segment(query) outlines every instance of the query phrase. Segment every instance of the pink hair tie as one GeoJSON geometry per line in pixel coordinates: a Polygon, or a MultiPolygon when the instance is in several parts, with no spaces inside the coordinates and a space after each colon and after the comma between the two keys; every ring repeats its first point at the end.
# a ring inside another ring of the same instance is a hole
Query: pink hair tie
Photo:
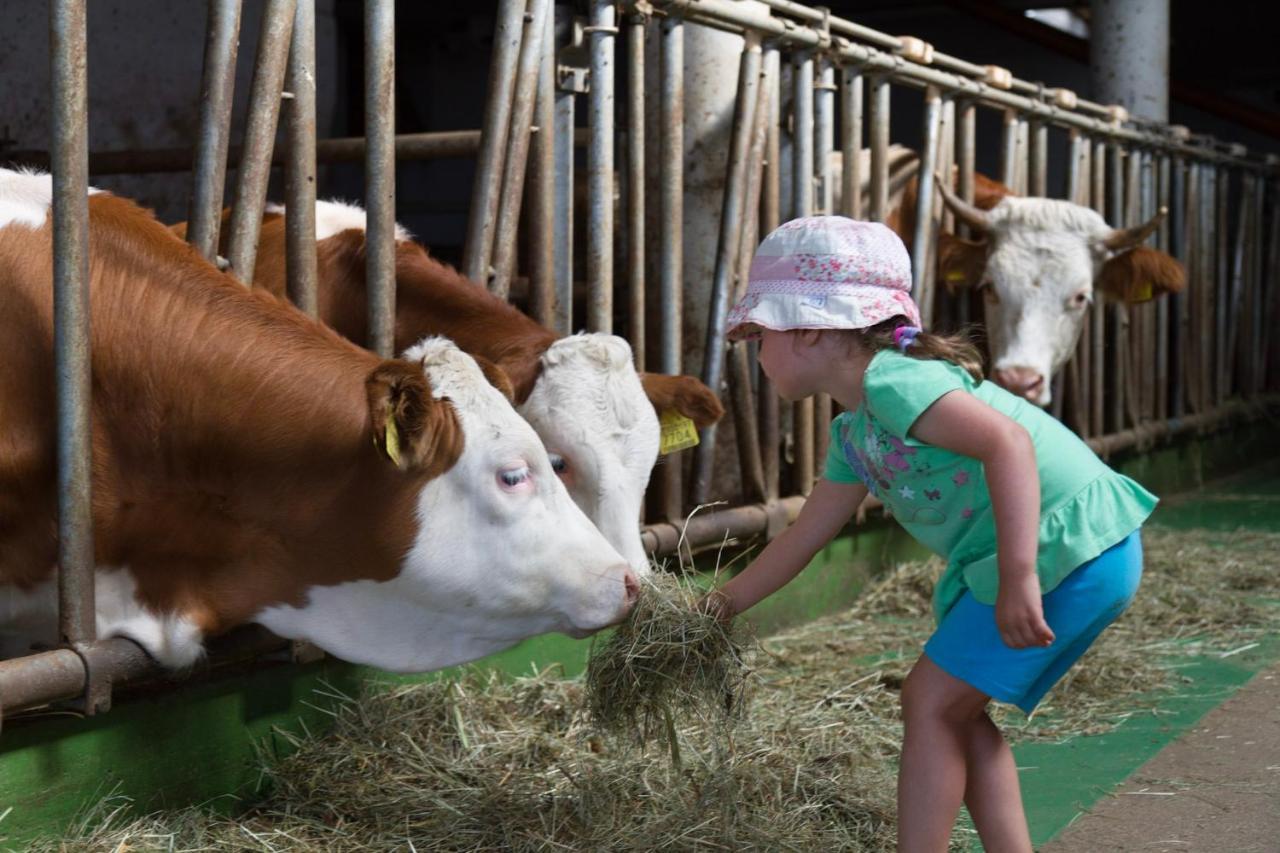
{"type": "Polygon", "coordinates": [[[919,327],[904,325],[896,328],[893,333],[894,344],[901,350],[904,351],[914,343],[917,335],[922,331],[919,327]]]}

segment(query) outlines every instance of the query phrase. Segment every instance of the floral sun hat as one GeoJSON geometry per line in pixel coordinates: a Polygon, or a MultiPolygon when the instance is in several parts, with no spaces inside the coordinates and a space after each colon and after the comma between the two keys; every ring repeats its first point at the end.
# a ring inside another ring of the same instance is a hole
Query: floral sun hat
{"type": "Polygon", "coordinates": [[[794,219],[776,228],[762,241],[752,261],[746,293],[727,315],[728,336],[731,341],[758,338],[762,328],[780,331],[796,329],[865,329],[896,316],[906,317],[912,326],[920,326],[919,311],[911,297],[911,263],[901,239],[884,224],[854,220],[839,216],[817,216],[794,219]]]}

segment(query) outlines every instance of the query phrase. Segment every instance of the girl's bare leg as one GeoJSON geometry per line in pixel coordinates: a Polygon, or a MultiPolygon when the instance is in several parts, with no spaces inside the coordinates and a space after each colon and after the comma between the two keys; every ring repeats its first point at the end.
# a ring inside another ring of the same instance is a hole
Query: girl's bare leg
{"type": "Polygon", "coordinates": [[[1012,754],[984,710],[990,698],[970,685],[948,674],[923,655],[913,668],[904,685],[902,699],[905,732],[898,783],[899,850],[905,853],[945,852],[961,802],[967,798],[977,804],[973,817],[988,853],[998,853],[1030,851],[1012,754]],[[1014,824],[1021,824],[1021,836],[1014,829],[1014,824]]]}

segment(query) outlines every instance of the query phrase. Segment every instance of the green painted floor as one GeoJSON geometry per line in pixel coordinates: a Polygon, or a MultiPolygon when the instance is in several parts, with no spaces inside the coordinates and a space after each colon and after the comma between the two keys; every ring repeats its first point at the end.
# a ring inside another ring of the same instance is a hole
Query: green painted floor
{"type": "MultiPolygon", "coordinates": [[[[1218,657],[1194,658],[1180,671],[1190,679],[1190,684],[1160,701],[1157,713],[1131,718],[1110,734],[1076,738],[1064,743],[1026,743],[1013,748],[1022,781],[1024,800],[1034,844],[1038,846],[1050,840],[1080,814],[1170,742],[1195,725],[1203,715],[1226,699],[1260,670],[1280,659],[1280,637],[1270,642],[1225,659],[1218,657]]],[[[1222,532],[1241,529],[1280,532],[1280,461],[1273,460],[1242,475],[1208,484],[1203,488],[1162,502],[1150,523],[1154,526],[1222,532]]]]}

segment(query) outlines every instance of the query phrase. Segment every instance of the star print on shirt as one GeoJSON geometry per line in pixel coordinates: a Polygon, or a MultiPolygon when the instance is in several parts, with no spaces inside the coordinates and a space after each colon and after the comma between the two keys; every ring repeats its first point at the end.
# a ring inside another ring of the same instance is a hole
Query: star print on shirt
{"type": "Polygon", "coordinates": [[[900,495],[907,500],[914,500],[915,492],[908,486],[905,485],[898,490],[900,495]]]}
{"type": "Polygon", "coordinates": [[[959,470],[952,477],[954,483],[958,486],[962,486],[968,483],[969,477],[969,473],[964,470],[959,470]]]}
{"type": "Polygon", "coordinates": [[[967,519],[971,518],[973,514],[973,509],[970,507],[965,507],[961,513],[961,518],[967,519]]]}

